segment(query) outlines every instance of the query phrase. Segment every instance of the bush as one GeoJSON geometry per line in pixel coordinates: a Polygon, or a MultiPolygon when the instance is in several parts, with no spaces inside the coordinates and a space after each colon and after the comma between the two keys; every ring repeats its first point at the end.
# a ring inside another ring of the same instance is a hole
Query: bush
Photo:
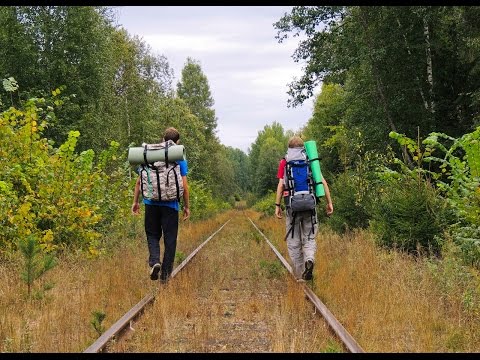
{"type": "Polygon", "coordinates": [[[400,159],[394,159],[394,163],[402,170],[403,175],[391,170],[387,172],[387,176],[409,176],[413,178],[418,178],[419,174],[433,183],[440,193],[442,200],[448,204],[448,217],[445,217],[446,233],[450,236],[461,251],[461,256],[465,263],[475,266],[480,268],[480,148],[480,125],[473,132],[465,134],[459,138],[454,138],[442,133],[433,132],[424,140],[420,143],[400,134],[393,132],[389,136],[396,139],[401,146],[405,146],[411,154],[413,160],[417,162],[416,167],[412,169],[400,159]]]}
{"type": "Polygon", "coordinates": [[[445,209],[445,203],[428,183],[416,181],[410,177],[403,177],[397,180],[391,179],[384,187],[373,209],[371,228],[375,234],[378,244],[391,248],[397,248],[410,252],[422,251],[438,254],[442,245],[440,240],[442,235],[445,209]]]}
{"type": "Polygon", "coordinates": [[[253,209],[260,212],[265,216],[274,216],[275,212],[275,203],[276,193],[270,190],[266,195],[257,202],[254,204],[253,209]]]}
{"type": "Polygon", "coordinates": [[[193,221],[206,219],[220,212],[228,209],[232,207],[229,203],[213,197],[211,190],[207,189],[203,182],[191,180],[189,183],[190,207],[191,214],[191,218],[193,221]]]}
{"type": "Polygon", "coordinates": [[[254,206],[258,200],[258,198],[254,193],[250,192],[248,192],[245,197],[246,202],[246,206],[250,208],[254,206]]]}
{"type": "MultiPolygon", "coordinates": [[[[41,248],[47,252],[70,246],[88,251],[90,255],[97,255],[99,251],[101,232],[106,231],[114,219],[123,219],[130,208],[124,204],[130,192],[127,179],[128,171],[120,166],[119,144],[112,141],[109,149],[104,151],[96,158],[92,149],[78,154],[76,150],[77,141],[80,135],[79,131],[70,131],[65,142],[58,147],[53,147],[53,142],[44,137],[43,133],[54,117],[54,107],[49,105],[49,100],[41,98],[33,98],[26,101],[20,110],[12,107],[0,113],[0,166],[3,170],[0,176],[0,253],[16,250],[17,240],[33,235],[38,241],[41,248]],[[106,172],[107,164],[117,170],[106,172]]],[[[61,100],[55,100],[56,107],[61,105],[61,100]]],[[[59,94],[61,90],[55,90],[54,98],[59,94]]]]}
{"type": "MultiPolygon", "coordinates": [[[[328,222],[332,229],[337,232],[342,233],[355,228],[368,228],[370,217],[367,204],[369,200],[367,197],[359,198],[358,183],[354,177],[358,176],[348,172],[338,175],[337,177],[331,185],[329,185],[331,192],[332,200],[334,207],[334,212],[328,222]]],[[[319,221],[324,222],[325,217],[319,216],[319,221]]]]}

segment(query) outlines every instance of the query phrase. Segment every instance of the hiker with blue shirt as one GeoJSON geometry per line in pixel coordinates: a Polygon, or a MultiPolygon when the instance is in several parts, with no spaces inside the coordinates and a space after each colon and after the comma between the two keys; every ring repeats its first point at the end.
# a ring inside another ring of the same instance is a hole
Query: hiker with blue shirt
{"type": "MultiPolygon", "coordinates": [[[[178,213],[180,209],[179,197],[183,197],[183,220],[187,220],[190,216],[188,183],[187,181],[188,165],[186,160],[171,162],[158,161],[153,164],[144,165],[139,168],[139,176],[136,182],[132,207],[132,212],[135,216],[140,214],[139,196],[141,190],[145,207],[145,229],[149,253],[150,280],[157,280],[160,272],[160,281],[165,284],[171,275],[173,268],[177,242],[179,219],[178,213]],[[164,253],[162,263],[160,259],[160,239],[163,235],[164,241],[164,253]]],[[[168,147],[179,143],[180,135],[176,128],[170,127],[165,130],[162,143],[154,146],[166,147],[167,155],[168,147]]]]}
{"type": "MultiPolygon", "coordinates": [[[[280,162],[277,173],[278,182],[276,194],[275,213],[276,218],[282,218],[281,198],[284,197],[286,210],[286,238],[289,257],[293,264],[293,274],[298,281],[312,280],[316,249],[316,236],[318,228],[316,209],[317,201],[310,169],[303,140],[297,136],[289,138],[287,154],[280,162]]],[[[333,213],[333,206],[327,181],[322,177],[322,182],[327,202],[326,209],[327,217],[333,213]]]]}

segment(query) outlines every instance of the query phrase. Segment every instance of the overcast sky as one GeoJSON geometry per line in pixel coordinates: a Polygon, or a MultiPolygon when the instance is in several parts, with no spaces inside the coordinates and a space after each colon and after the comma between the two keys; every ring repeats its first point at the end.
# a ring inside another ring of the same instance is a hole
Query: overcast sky
{"type": "Polygon", "coordinates": [[[150,45],[153,53],[165,55],[174,71],[174,87],[180,79],[181,71],[188,56],[199,61],[202,69],[208,80],[213,99],[215,103],[213,107],[217,117],[217,135],[223,144],[241,149],[246,152],[266,124],[270,124],[274,121],[281,123],[285,130],[290,129],[296,131],[306,124],[312,113],[314,99],[309,99],[301,106],[294,108],[287,108],[288,84],[295,78],[301,77],[303,64],[294,62],[291,56],[298,44],[298,37],[289,39],[280,44],[275,38],[276,32],[272,25],[290,10],[291,6],[181,6],[177,7],[151,6],[142,7],[126,6],[117,8],[117,24],[122,26],[132,35],[137,35],[150,45]]]}

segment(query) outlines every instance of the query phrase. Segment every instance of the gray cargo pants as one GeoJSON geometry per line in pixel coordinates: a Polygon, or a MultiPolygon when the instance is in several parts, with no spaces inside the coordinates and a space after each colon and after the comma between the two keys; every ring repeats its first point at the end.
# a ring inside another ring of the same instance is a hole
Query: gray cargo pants
{"type": "Polygon", "coordinates": [[[305,262],[308,260],[315,261],[316,246],[316,242],[315,238],[317,234],[318,227],[316,214],[312,217],[311,211],[297,212],[295,216],[295,221],[293,229],[291,230],[293,216],[291,209],[287,206],[286,213],[286,234],[288,234],[286,238],[288,251],[292,264],[294,275],[297,279],[301,279],[305,266],[305,262]]]}

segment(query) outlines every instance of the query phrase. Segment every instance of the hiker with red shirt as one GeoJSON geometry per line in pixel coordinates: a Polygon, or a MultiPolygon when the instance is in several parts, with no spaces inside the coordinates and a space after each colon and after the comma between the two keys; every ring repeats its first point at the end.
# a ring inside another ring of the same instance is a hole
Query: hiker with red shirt
{"type": "MultiPolygon", "coordinates": [[[[316,246],[316,242],[315,238],[318,228],[316,211],[299,211],[293,212],[287,199],[291,194],[287,188],[286,183],[287,179],[286,175],[287,159],[283,158],[279,164],[277,175],[278,180],[276,195],[275,214],[277,218],[282,218],[282,210],[280,202],[283,195],[285,200],[286,214],[286,239],[289,256],[293,264],[293,269],[294,275],[298,281],[313,279],[313,269],[315,260],[316,246]]],[[[302,153],[304,148],[303,140],[296,135],[289,139],[287,155],[291,152],[302,153]]],[[[333,213],[333,206],[328,185],[325,179],[322,176],[322,183],[324,187],[326,200],[327,200],[326,211],[327,217],[333,213]]]]}

